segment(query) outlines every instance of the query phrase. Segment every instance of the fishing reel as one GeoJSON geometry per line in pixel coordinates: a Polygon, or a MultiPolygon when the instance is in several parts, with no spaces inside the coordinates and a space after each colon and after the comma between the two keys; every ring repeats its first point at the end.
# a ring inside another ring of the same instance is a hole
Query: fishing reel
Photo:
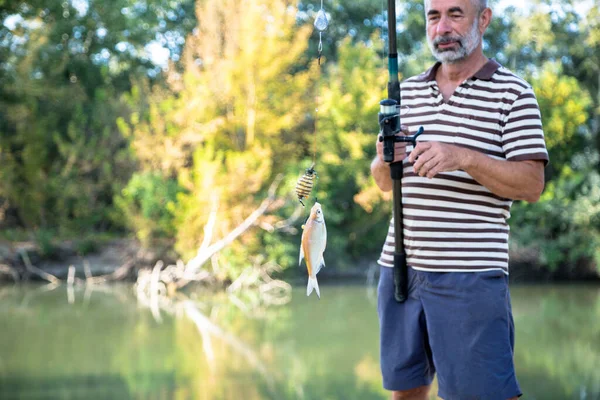
{"type": "Polygon", "coordinates": [[[378,115],[381,136],[378,141],[383,142],[383,157],[385,162],[390,163],[394,163],[395,143],[400,142],[404,142],[411,143],[415,148],[417,139],[423,132],[423,127],[420,127],[415,135],[410,136],[396,135],[401,132],[401,127],[399,105],[397,101],[392,99],[385,99],[380,102],[380,111],[378,115]]]}

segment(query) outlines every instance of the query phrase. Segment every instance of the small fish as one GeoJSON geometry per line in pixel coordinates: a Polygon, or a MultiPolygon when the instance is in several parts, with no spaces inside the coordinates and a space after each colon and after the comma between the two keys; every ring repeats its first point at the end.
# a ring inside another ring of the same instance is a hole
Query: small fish
{"type": "Polygon", "coordinates": [[[305,224],[302,226],[303,230],[299,260],[299,266],[304,258],[308,272],[307,297],[311,294],[314,289],[320,299],[320,292],[316,276],[320,269],[325,266],[323,255],[326,247],[327,235],[326,226],[322,209],[320,203],[316,202],[311,209],[310,215],[305,224]]]}

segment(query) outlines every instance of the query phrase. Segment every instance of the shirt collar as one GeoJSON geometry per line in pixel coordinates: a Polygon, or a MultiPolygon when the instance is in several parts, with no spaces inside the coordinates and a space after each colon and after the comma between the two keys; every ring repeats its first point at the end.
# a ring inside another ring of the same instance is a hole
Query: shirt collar
{"type": "MultiPolygon", "coordinates": [[[[485,80],[490,80],[495,73],[501,66],[498,62],[493,59],[489,59],[485,65],[472,76],[475,78],[485,80]]],[[[436,62],[433,66],[423,73],[418,76],[416,80],[424,82],[435,81],[436,74],[441,62],[436,62]]]]}
{"type": "Polygon", "coordinates": [[[492,77],[501,66],[498,62],[493,59],[489,59],[487,63],[478,71],[473,75],[475,78],[483,80],[490,80],[492,77]]]}

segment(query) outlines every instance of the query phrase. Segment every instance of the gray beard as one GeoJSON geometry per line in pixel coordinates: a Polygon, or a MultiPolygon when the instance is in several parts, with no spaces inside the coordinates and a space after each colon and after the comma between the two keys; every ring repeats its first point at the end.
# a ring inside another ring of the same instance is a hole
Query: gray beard
{"type": "Polygon", "coordinates": [[[466,36],[452,35],[438,37],[434,41],[427,37],[427,41],[430,49],[435,58],[439,61],[446,64],[452,64],[457,63],[465,59],[472,54],[479,44],[481,39],[478,30],[478,18],[476,18],[470,30],[466,36]],[[458,42],[458,49],[452,49],[440,50],[438,47],[439,44],[447,43],[450,42],[458,42]]]}

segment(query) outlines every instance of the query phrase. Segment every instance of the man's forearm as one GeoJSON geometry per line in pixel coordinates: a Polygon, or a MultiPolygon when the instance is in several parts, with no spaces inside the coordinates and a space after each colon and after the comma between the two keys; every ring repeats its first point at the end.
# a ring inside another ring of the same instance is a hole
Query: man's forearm
{"type": "Polygon", "coordinates": [[[511,161],[494,159],[482,153],[465,149],[465,155],[463,169],[466,172],[479,183],[498,196],[515,200],[524,200],[530,202],[535,202],[539,199],[544,187],[544,166],[542,161],[511,161]]]}
{"type": "MultiPolygon", "coordinates": [[[[479,183],[498,196],[514,200],[524,200],[530,202],[534,202],[538,200],[544,187],[544,165],[542,161],[529,160],[525,161],[511,161],[494,159],[482,153],[461,147],[442,143],[430,142],[428,143],[419,143],[416,150],[409,161],[414,163],[415,172],[422,176],[432,177],[441,172],[463,170],[479,183]],[[423,159],[415,160],[420,154],[423,159]]],[[[385,192],[392,190],[393,184],[390,174],[390,166],[377,156],[371,164],[371,172],[378,187],[385,192]]]]}
{"type": "Polygon", "coordinates": [[[393,182],[391,176],[389,164],[383,161],[377,155],[371,163],[371,172],[374,179],[377,185],[382,191],[387,192],[392,190],[393,186],[393,182]]]}

